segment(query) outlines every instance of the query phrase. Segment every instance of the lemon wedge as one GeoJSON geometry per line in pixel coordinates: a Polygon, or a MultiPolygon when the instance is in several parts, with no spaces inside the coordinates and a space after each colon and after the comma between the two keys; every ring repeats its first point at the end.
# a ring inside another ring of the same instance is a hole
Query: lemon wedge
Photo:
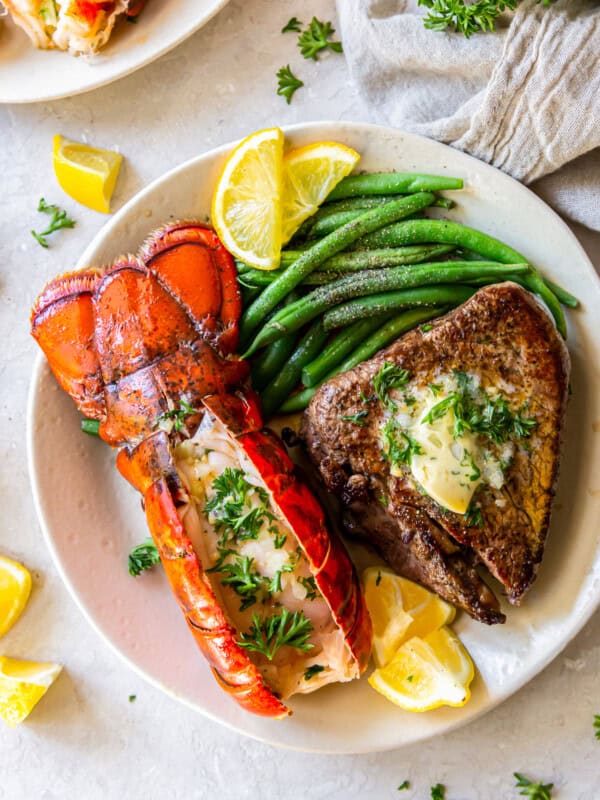
{"type": "Polygon", "coordinates": [[[446,705],[456,707],[464,706],[470,698],[470,685],[474,677],[474,668],[472,660],[457,636],[448,627],[443,627],[422,638],[414,637],[403,644],[389,663],[373,672],[368,680],[371,686],[389,700],[407,711],[424,712],[446,705]]]}
{"type": "Polygon", "coordinates": [[[30,595],[32,581],[29,571],[19,563],[5,557],[0,556],[0,637],[4,635],[15,623],[25,608],[30,595]]]}
{"type": "Polygon", "coordinates": [[[65,192],[76,201],[94,210],[105,213],[110,213],[110,202],[115,186],[123,156],[116,152],[96,148],[66,139],[56,134],[53,138],[53,166],[58,183],[65,192]]]}
{"type": "Polygon", "coordinates": [[[41,663],[19,660],[6,657],[0,657],[0,715],[10,727],[14,727],[25,719],[56,679],[62,670],[62,666],[54,663],[41,663]]]}
{"type": "Polygon", "coordinates": [[[311,216],[324,201],[336,185],[353,170],[361,157],[356,151],[342,144],[334,142],[319,142],[291,150],[285,155],[283,165],[282,232],[282,244],[286,244],[304,220],[311,216]]]}
{"type": "Polygon", "coordinates": [[[258,269],[269,270],[279,267],[281,244],[281,213],[283,146],[283,133],[278,127],[257,131],[242,141],[229,156],[218,179],[213,196],[211,213],[213,225],[223,244],[231,254],[258,269]]]}
{"type": "Polygon", "coordinates": [[[363,583],[366,603],[373,625],[373,657],[377,667],[385,666],[392,658],[401,645],[414,636],[423,637],[444,625],[449,624],[455,618],[455,609],[436,595],[417,584],[396,574],[387,567],[369,567],[363,573],[363,583]]]}

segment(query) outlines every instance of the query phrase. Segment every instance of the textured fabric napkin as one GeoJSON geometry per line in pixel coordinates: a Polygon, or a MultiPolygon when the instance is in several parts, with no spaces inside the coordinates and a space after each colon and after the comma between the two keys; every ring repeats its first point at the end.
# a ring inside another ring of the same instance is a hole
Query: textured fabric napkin
{"type": "Polygon", "coordinates": [[[477,34],[466,40],[461,34],[425,30],[422,17],[426,10],[417,6],[416,0],[337,0],[344,49],[352,76],[379,121],[443,141],[496,166],[534,188],[558,210],[589,227],[600,230],[600,149],[600,107],[600,4],[586,0],[559,0],[547,9],[531,0],[524,0],[513,13],[506,15],[495,33],[477,34]]]}

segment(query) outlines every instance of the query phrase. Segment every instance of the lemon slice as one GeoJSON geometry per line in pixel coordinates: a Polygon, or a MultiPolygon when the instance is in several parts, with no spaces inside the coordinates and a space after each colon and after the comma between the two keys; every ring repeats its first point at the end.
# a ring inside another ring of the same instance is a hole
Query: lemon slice
{"type": "Polygon", "coordinates": [[[412,581],[399,576],[387,567],[370,567],[363,572],[363,583],[367,607],[373,623],[373,657],[377,667],[385,666],[392,658],[401,645],[414,636],[422,637],[453,621],[455,614],[455,609],[436,595],[412,581]]]}
{"type": "Polygon", "coordinates": [[[0,657],[0,715],[10,727],[15,726],[24,720],[59,675],[63,666],[52,663],[41,663],[19,660],[6,657],[0,657]]]}
{"type": "Polygon", "coordinates": [[[0,556],[0,637],[4,635],[15,623],[24,609],[30,596],[31,586],[31,577],[29,571],[20,564],[10,559],[0,556]]]}
{"type": "Polygon", "coordinates": [[[224,246],[235,256],[257,268],[265,270],[275,269],[279,266],[281,246],[281,203],[283,147],[283,132],[278,128],[271,128],[256,132],[245,139],[235,148],[228,158],[217,182],[212,201],[212,223],[224,246]]]}
{"type": "Polygon", "coordinates": [[[100,212],[110,213],[110,202],[115,186],[123,156],[113,151],[99,149],[55,135],[53,139],[53,166],[58,183],[68,195],[81,204],[100,212]]]}
{"type": "Polygon", "coordinates": [[[286,154],[283,165],[282,232],[282,244],[286,243],[296,231],[302,222],[313,214],[337,184],[352,171],[360,159],[360,155],[352,149],[342,144],[334,142],[319,142],[295,149],[286,154]]]}
{"type": "Polygon", "coordinates": [[[415,636],[403,644],[389,664],[374,671],[368,679],[371,686],[389,700],[407,711],[424,712],[443,706],[461,707],[467,703],[470,697],[470,685],[474,676],[474,667],[471,658],[458,638],[449,628],[443,627],[421,639],[415,636]]]}

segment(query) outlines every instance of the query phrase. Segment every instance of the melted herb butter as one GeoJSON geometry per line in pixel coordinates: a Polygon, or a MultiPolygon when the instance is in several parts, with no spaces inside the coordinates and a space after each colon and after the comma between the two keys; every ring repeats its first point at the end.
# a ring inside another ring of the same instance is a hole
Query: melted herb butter
{"type": "Polygon", "coordinates": [[[382,431],[383,452],[391,463],[391,473],[400,477],[408,468],[418,485],[442,507],[459,514],[466,514],[477,489],[483,483],[500,490],[504,482],[504,471],[514,455],[514,441],[528,437],[535,428],[535,420],[526,416],[526,407],[511,411],[507,399],[499,393],[486,393],[480,388],[476,377],[456,373],[438,377],[430,387],[390,392],[386,418],[382,431]]]}

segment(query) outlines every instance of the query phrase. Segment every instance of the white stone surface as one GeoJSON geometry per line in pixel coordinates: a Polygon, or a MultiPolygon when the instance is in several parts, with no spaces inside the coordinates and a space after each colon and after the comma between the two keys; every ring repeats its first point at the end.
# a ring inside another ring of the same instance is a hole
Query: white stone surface
{"type": "MultiPolygon", "coordinates": [[[[308,1],[233,0],[222,13],[186,43],[139,73],[93,93],[54,103],[0,108],[0,336],[5,345],[0,359],[0,415],[2,524],[0,528],[0,552],[24,561],[34,572],[32,599],[21,621],[0,643],[0,653],[18,657],[60,661],[66,666],[63,674],[26,723],[16,730],[0,727],[0,800],[88,800],[120,798],[263,798],[268,799],[427,798],[430,786],[440,781],[447,786],[447,800],[501,800],[519,797],[511,774],[516,770],[553,783],[558,800],[593,800],[600,797],[600,742],[593,739],[593,713],[600,713],[600,617],[597,613],[581,634],[539,677],[498,709],[465,728],[425,744],[379,755],[332,757],[282,751],[245,739],[199,716],[140,680],[91,631],[62,585],[42,542],[29,491],[24,444],[26,395],[35,348],[28,334],[29,307],[47,278],[70,267],[106,218],[77,206],[57,188],[51,168],[51,136],[54,132],[121,150],[127,158],[115,197],[115,208],[165,170],[210,147],[268,125],[320,119],[370,120],[348,79],[343,56],[331,56],[314,65],[301,59],[292,35],[278,32],[290,16],[332,18],[333,0],[308,1]],[[77,229],[54,235],[49,251],[42,250],[28,233],[41,222],[35,210],[40,195],[67,208],[78,221],[77,229]],[[288,107],[276,93],[275,70],[288,62],[306,84],[288,107]],[[396,788],[407,777],[412,791],[397,795],[396,788]]],[[[600,267],[600,237],[577,227],[575,231],[596,265],[600,267]]]]}

